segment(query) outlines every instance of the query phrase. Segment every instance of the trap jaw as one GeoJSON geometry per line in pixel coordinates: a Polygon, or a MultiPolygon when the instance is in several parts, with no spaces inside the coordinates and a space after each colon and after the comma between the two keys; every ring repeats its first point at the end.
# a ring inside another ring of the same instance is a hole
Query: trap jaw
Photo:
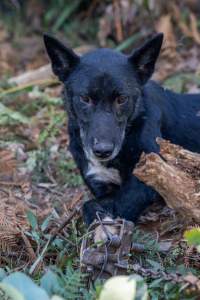
{"type": "Polygon", "coordinates": [[[127,270],[132,241],[132,237],[134,225],[132,222],[119,218],[111,221],[103,221],[99,220],[94,222],[90,227],[85,237],[82,242],[80,257],[81,265],[81,271],[88,275],[88,280],[93,282],[97,279],[107,279],[112,276],[120,275],[125,274],[127,270]],[[100,244],[94,244],[94,237],[95,231],[100,225],[104,232],[108,226],[112,226],[115,230],[116,234],[110,237],[109,232],[108,235],[109,239],[107,241],[100,244]]]}

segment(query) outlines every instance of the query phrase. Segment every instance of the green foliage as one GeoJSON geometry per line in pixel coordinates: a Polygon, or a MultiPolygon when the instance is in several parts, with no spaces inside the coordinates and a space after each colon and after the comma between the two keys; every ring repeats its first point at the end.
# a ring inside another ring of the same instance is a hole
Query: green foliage
{"type": "Polygon", "coordinates": [[[79,299],[81,298],[85,300],[86,299],[91,299],[90,294],[86,289],[85,282],[84,283],[85,277],[85,275],[81,273],[77,270],[73,270],[71,266],[67,266],[65,272],[63,272],[59,269],[54,267],[52,271],[47,273],[42,277],[41,282],[42,286],[46,286],[47,288],[47,283],[48,281],[48,290],[51,295],[56,294],[61,296],[66,299],[71,300],[79,299]],[[52,286],[49,285],[50,278],[51,278],[52,286]],[[52,275],[54,278],[54,280],[52,280],[52,275]]]}
{"type": "Polygon", "coordinates": [[[49,269],[42,277],[40,281],[40,283],[41,287],[45,289],[47,292],[49,296],[51,296],[56,293],[59,292],[60,287],[59,283],[59,279],[56,273],[49,269]]]}
{"type": "MultiPolygon", "coordinates": [[[[165,282],[161,279],[156,279],[158,280],[154,280],[150,285],[149,283],[149,293],[152,300],[179,300],[180,298],[180,287],[178,284],[168,283],[170,282],[165,282]]],[[[181,300],[185,299],[183,298],[181,298],[181,300]]]]}
{"type": "Polygon", "coordinates": [[[33,181],[38,182],[49,182],[49,178],[46,171],[50,165],[52,170],[52,171],[57,180],[61,185],[65,185],[67,187],[75,187],[80,186],[83,182],[81,177],[73,160],[67,151],[68,150],[61,150],[57,152],[56,159],[52,161],[51,154],[51,148],[45,150],[46,146],[43,151],[37,151],[29,152],[29,158],[27,162],[28,169],[33,172],[33,181]]]}
{"type": "Polygon", "coordinates": [[[52,270],[49,269],[42,277],[40,281],[40,287],[28,276],[21,272],[16,272],[12,273],[4,278],[0,284],[0,299],[4,300],[8,299],[13,300],[54,300],[58,299],[69,300],[92,300],[96,299],[96,292],[92,289],[88,292],[84,281],[86,277],[78,271],[74,270],[70,267],[67,267],[65,273],[55,267],[52,267],[52,270]],[[59,298],[55,298],[55,295],[61,297],[59,298]]]}
{"type": "Polygon", "coordinates": [[[0,103],[0,125],[9,125],[20,124],[20,123],[24,124],[28,124],[29,122],[28,118],[20,113],[21,112],[15,111],[5,106],[4,104],[0,103]]]}
{"type": "MultiPolygon", "coordinates": [[[[195,269],[186,267],[182,264],[179,263],[182,259],[184,255],[184,250],[178,245],[171,246],[167,252],[162,252],[159,242],[156,240],[156,236],[145,232],[141,230],[135,230],[133,237],[133,243],[140,244],[144,246],[144,252],[140,253],[133,253],[133,257],[134,261],[148,269],[149,269],[153,272],[159,272],[161,275],[163,271],[167,274],[172,274],[177,273],[185,276],[189,273],[199,277],[200,273],[195,269]]],[[[151,300],[180,300],[184,300],[188,299],[192,300],[197,299],[192,293],[187,293],[185,289],[181,289],[182,285],[175,282],[166,280],[165,276],[161,276],[154,279],[150,278],[147,279],[149,295],[151,300]]]]}
{"type": "MultiPolygon", "coordinates": [[[[62,10],[61,12],[60,10],[60,14],[53,26],[52,30],[55,32],[59,30],[70,16],[73,14],[80,4],[81,0],[74,0],[73,2],[69,3],[69,5],[63,5],[62,10]]],[[[64,2],[62,3],[64,4],[64,2]]]]}
{"type": "Polygon", "coordinates": [[[71,158],[69,158],[67,159],[61,156],[59,160],[58,161],[58,175],[62,182],[63,183],[67,184],[67,186],[76,187],[76,186],[80,186],[83,182],[83,181],[80,175],[77,170],[74,160],[71,158]]]}
{"type": "Polygon", "coordinates": [[[12,287],[16,289],[23,297],[22,299],[27,300],[49,300],[49,298],[47,292],[43,289],[37,286],[29,277],[24,274],[20,272],[16,272],[9,275],[5,278],[3,280],[3,284],[7,284],[7,285],[12,287]]]}
{"type": "Polygon", "coordinates": [[[4,283],[0,283],[0,298],[1,300],[5,300],[9,299],[10,300],[25,300],[25,299],[21,293],[15,288],[9,284],[4,283]]]}
{"type": "Polygon", "coordinates": [[[181,74],[176,74],[170,77],[164,81],[164,86],[176,92],[180,93],[187,92],[188,88],[187,88],[191,83],[193,86],[194,82],[199,88],[200,86],[200,77],[198,74],[188,73],[179,73],[181,74]]]}
{"type": "Polygon", "coordinates": [[[32,211],[28,211],[27,214],[27,218],[29,222],[29,223],[34,231],[35,230],[39,227],[38,226],[37,219],[33,212],[32,211]]]}
{"type": "Polygon", "coordinates": [[[115,48],[115,50],[120,51],[122,51],[133,45],[140,37],[141,35],[140,33],[136,33],[128,38],[115,48]]]}
{"type": "Polygon", "coordinates": [[[148,251],[149,258],[153,258],[158,251],[159,245],[155,237],[156,236],[151,233],[148,233],[143,231],[139,229],[137,229],[134,231],[133,238],[133,242],[137,244],[142,244],[144,248],[145,251],[148,251]]]}
{"type": "MultiPolygon", "coordinates": [[[[174,281],[173,280],[169,281],[162,277],[158,278],[149,280],[148,285],[148,290],[150,295],[150,299],[153,300],[197,300],[198,298],[197,294],[195,294],[191,292],[187,292],[183,287],[184,284],[181,284],[174,281]]],[[[168,268],[166,269],[169,274],[174,274],[175,272],[180,274],[184,277],[185,276],[189,274],[187,273],[195,273],[194,270],[187,268],[183,265],[179,265],[177,264],[172,268],[168,268]]]]}
{"type": "Polygon", "coordinates": [[[6,271],[2,268],[0,268],[0,281],[2,281],[7,275],[6,271]]]}
{"type": "Polygon", "coordinates": [[[196,246],[198,251],[200,252],[200,227],[196,227],[198,228],[194,228],[190,230],[185,231],[184,236],[184,237],[189,245],[196,246]]]}
{"type": "Polygon", "coordinates": [[[39,143],[41,144],[45,143],[48,138],[52,138],[56,136],[58,134],[59,130],[59,129],[66,121],[66,116],[65,112],[61,112],[57,113],[55,109],[52,108],[49,112],[49,115],[50,121],[47,127],[43,129],[41,133],[40,134],[39,139],[39,143]]]}
{"type": "Polygon", "coordinates": [[[85,14],[90,7],[91,1],[88,0],[84,1],[78,0],[70,1],[60,0],[55,2],[53,0],[48,3],[48,8],[44,14],[43,23],[44,27],[48,29],[48,31],[50,27],[54,34],[59,31],[63,31],[72,45],[72,46],[76,46],[81,44],[81,39],[82,41],[81,35],[84,36],[84,40],[88,40],[93,43],[97,39],[98,25],[98,16],[95,18],[84,18],[80,16],[85,14]],[[81,26],[79,25],[81,21],[81,26]]]}
{"type": "Polygon", "coordinates": [[[14,42],[18,44],[18,37],[31,32],[33,26],[30,26],[29,22],[35,20],[36,14],[42,10],[39,21],[37,25],[40,29],[41,32],[50,31],[50,29],[54,35],[61,32],[65,34],[72,45],[73,46],[82,45],[83,40],[93,44],[97,41],[98,25],[99,13],[96,13],[95,18],[87,18],[87,12],[89,11],[92,4],[90,0],[76,0],[72,1],[68,0],[60,0],[56,1],[52,0],[48,1],[43,0],[39,2],[34,3],[34,8],[32,11],[30,1],[9,1],[3,0],[3,5],[0,1],[0,17],[7,29],[14,37],[14,42]],[[12,3],[17,3],[18,9],[12,3]]]}
{"type": "Polygon", "coordinates": [[[144,279],[140,276],[136,274],[134,274],[130,276],[130,278],[136,281],[136,293],[135,300],[147,300],[148,298],[147,284],[146,283],[144,279]]]}
{"type": "MultiPolygon", "coordinates": [[[[32,90],[29,94],[31,98],[35,100],[35,102],[39,102],[40,106],[42,104],[46,106],[47,105],[62,105],[62,99],[60,97],[56,97],[48,95],[48,93],[46,93],[39,88],[38,86],[34,86],[32,90]]],[[[30,106],[30,103],[29,104],[30,106]]]]}

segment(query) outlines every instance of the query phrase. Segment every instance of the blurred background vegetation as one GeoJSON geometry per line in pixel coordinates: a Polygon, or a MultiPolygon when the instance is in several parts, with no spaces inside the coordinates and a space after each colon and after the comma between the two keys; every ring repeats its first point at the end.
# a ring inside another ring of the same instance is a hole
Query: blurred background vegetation
{"type": "MultiPolygon", "coordinates": [[[[118,50],[129,51],[155,32],[161,31],[165,33],[165,42],[163,48],[163,54],[162,69],[156,78],[162,80],[166,79],[169,75],[178,71],[194,71],[195,65],[195,73],[199,67],[199,54],[200,36],[199,32],[200,24],[200,6],[198,0],[175,0],[171,1],[153,0],[107,0],[103,1],[97,0],[69,0],[47,1],[43,0],[39,1],[35,0],[2,0],[0,3],[0,40],[1,44],[0,57],[0,75],[4,75],[29,69],[38,67],[46,62],[47,58],[44,54],[44,49],[42,39],[43,32],[48,32],[53,34],[73,47],[83,46],[96,47],[95,46],[116,48],[118,50]],[[10,44],[14,45],[15,53],[13,53],[13,49],[10,44]],[[185,63],[188,57],[189,62],[185,63]]],[[[179,82],[178,89],[185,90],[179,82]]]]}

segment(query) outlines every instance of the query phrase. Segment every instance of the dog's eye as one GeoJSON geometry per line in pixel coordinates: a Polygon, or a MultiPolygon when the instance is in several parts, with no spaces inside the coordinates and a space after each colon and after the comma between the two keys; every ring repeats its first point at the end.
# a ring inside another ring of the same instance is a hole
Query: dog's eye
{"type": "Polygon", "coordinates": [[[80,96],[80,100],[85,103],[88,104],[92,104],[92,100],[89,96],[85,95],[81,95],[83,96],[80,96]]]}
{"type": "Polygon", "coordinates": [[[118,105],[121,105],[126,103],[128,99],[128,97],[126,96],[118,96],[118,98],[117,96],[115,100],[118,105]]]}

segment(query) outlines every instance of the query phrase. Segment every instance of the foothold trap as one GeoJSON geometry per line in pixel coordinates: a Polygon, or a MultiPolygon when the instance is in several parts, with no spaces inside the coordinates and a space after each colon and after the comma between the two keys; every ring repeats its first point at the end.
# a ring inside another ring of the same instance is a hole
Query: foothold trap
{"type": "Polygon", "coordinates": [[[127,221],[123,219],[119,219],[108,221],[101,221],[100,219],[92,224],[88,230],[88,234],[86,236],[83,240],[81,250],[81,268],[82,272],[88,274],[90,280],[93,281],[97,279],[106,279],[112,276],[124,274],[128,266],[129,257],[132,241],[132,237],[134,225],[132,222],[127,221]],[[107,235],[107,240],[103,242],[99,243],[94,243],[95,232],[100,229],[107,235]],[[111,231],[116,233],[114,234],[110,234],[111,231]]]}

